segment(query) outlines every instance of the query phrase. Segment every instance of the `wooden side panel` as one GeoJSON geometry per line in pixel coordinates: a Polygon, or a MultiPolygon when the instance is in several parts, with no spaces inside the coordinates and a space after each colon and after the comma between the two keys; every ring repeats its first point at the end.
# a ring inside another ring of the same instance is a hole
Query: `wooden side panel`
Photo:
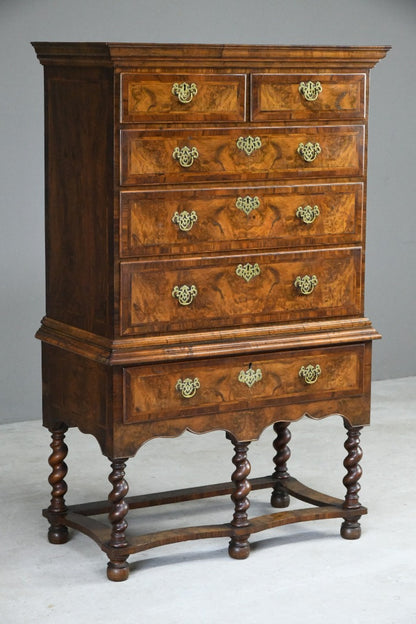
{"type": "Polygon", "coordinates": [[[363,184],[351,184],[236,188],[130,192],[125,190],[121,194],[121,256],[130,257],[154,254],[162,254],[233,250],[241,248],[272,248],[361,243],[362,234],[363,184]],[[297,214],[298,207],[318,207],[319,214],[312,223],[305,222],[297,214]],[[251,212],[238,207],[238,201],[247,197],[258,200],[251,212]],[[182,230],[180,226],[179,216],[183,217],[182,230]]]}
{"type": "Polygon", "coordinates": [[[246,87],[246,75],[221,74],[175,73],[167,73],[150,74],[122,74],[122,122],[144,122],[149,123],[161,121],[179,121],[183,123],[199,121],[207,122],[224,121],[233,121],[240,122],[245,121],[246,87]],[[173,84],[182,84],[195,85],[195,93],[187,96],[189,101],[182,102],[172,91],[173,84]]]}
{"type": "Polygon", "coordinates": [[[202,259],[193,258],[160,262],[122,262],[121,267],[121,303],[122,333],[126,334],[212,328],[242,325],[258,325],[262,323],[360,314],[361,310],[361,247],[290,253],[213,257],[202,259]],[[294,287],[295,278],[316,275],[318,283],[311,294],[303,295],[294,287]],[[191,302],[183,306],[178,298],[173,296],[174,288],[184,286],[195,287],[196,292],[191,302]],[[244,267],[248,262],[252,266],[258,265],[259,273],[248,281],[236,272],[240,264],[244,267]]]}
{"type": "Polygon", "coordinates": [[[45,74],[46,102],[46,279],[47,316],[82,329],[110,337],[112,321],[112,272],[113,150],[113,115],[112,72],[102,68],[58,68],[48,67],[45,74]]]}
{"type": "Polygon", "coordinates": [[[121,183],[125,185],[173,182],[182,183],[199,180],[254,180],[275,179],[279,177],[295,177],[302,178],[323,176],[332,177],[359,176],[364,173],[364,125],[351,126],[327,126],[284,128],[249,127],[223,130],[213,129],[163,130],[156,134],[146,131],[126,130],[121,132],[122,163],[121,170],[121,183]],[[321,150],[313,162],[306,162],[297,151],[300,143],[319,143],[321,150]],[[198,155],[190,166],[184,167],[173,156],[175,148],[197,149],[198,155]],[[261,146],[249,155],[237,146],[238,138],[260,138],[261,146]]]}

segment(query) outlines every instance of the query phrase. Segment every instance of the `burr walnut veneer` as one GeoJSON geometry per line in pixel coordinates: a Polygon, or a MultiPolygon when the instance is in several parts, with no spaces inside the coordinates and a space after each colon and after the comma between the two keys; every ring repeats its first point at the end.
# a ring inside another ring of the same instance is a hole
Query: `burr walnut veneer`
{"type": "Polygon", "coordinates": [[[364,315],[364,253],[369,69],[386,54],[388,47],[318,47],[49,43],[33,44],[45,73],[46,225],[46,315],[37,336],[42,340],[43,394],[43,423],[52,433],[51,475],[52,499],[44,514],[50,523],[49,540],[54,544],[67,542],[69,526],[92,537],[108,556],[108,577],[116,582],[128,578],[128,556],[155,546],[198,538],[230,537],[229,554],[238,560],[248,556],[251,533],[292,522],[342,517],[341,535],[348,540],[360,537],[359,517],[367,512],[358,499],[361,451],[358,436],[370,417],[371,343],[378,335],[364,315]],[[231,482],[127,498],[126,463],[143,443],[155,437],[175,437],[187,430],[200,433],[223,429],[234,447],[231,482]],[[347,430],[345,498],[337,499],[310,489],[288,474],[290,423],[306,416],[318,419],[340,414],[347,430]],[[66,432],[69,426],[94,435],[111,464],[109,500],[66,507],[66,432]],[[187,527],[134,536],[126,528],[129,509],[231,493],[233,508],[229,523],[187,527]],[[272,424],[276,435],[270,475],[249,480],[248,445],[272,424]],[[272,507],[287,508],[292,495],[312,506],[249,518],[249,489],[270,488],[272,507]],[[108,525],[92,517],[107,512],[108,525]]]}

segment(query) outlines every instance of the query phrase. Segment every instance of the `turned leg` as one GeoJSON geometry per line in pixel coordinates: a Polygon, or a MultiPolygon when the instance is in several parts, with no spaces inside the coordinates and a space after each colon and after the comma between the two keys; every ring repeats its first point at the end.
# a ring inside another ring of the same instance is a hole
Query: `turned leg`
{"type": "Polygon", "coordinates": [[[110,580],[115,581],[123,581],[127,579],[129,575],[129,566],[126,560],[129,555],[122,551],[118,554],[116,549],[124,549],[128,544],[125,534],[128,525],[125,518],[128,511],[128,505],[124,500],[128,492],[128,485],[124,477],[127,458],[115,459],[111,464],[112,471],[109,476],[109,480],[113,487],[108,497],[110,504],[109,518],[112,528],[109,544],[114,550],[109,557],[110,560],[107,567],[107,575],[110,580]]]}
{"type": "Polygon", "coordinates": [[[247,457],[247,453],[249,442],[238,442],[229,436],[227,436],[233,442],[235,454],[232,460],[236,468],[231,477],[235,488],[231,496],[234,506],[234,514],[231,523],[233,531],[228,550],[230,557],[237,559],[244,559],[248,557],[250,552],[250,546],[248,540],[250,533],[249,528],[250,524],[248,518],[247,512],[250,505],[248,498],[247,498],[251,490],[251,485],[247,478],[250,473],[251,467],[247,457]]]}
{"type": "Polygon", "coordinates": [[[275,469],[273,476],[276,480],[271,497],[271,505],[276,508],[284,508],[289,506],[290,498],[284,486],[284,481],[290,476],[287,469],[287,463],[291,454],[288,445],[291,439],[291,435],[288,427],[289,423],[285,422],[276,422],[273,427],[276,434],[277,434],[273,444],[276,454],[273,459],[275,465],[275,469]]]}
{"type": "Polygon", "coordinates": [[[48,532],[48,539],[50,543],[57,544],[62,544],[67,542],[69,538],[68,528],[59,521],[66,514],[67,510],[64,498],[67,491],[67,485],[64,479],[68,470],[65,461],[68,452],[68,448],[64,441],[67,426],[62,424],[50,430],[52,437],[52,442],[50,445],[52,452],[48,460],[52,470],[48,480],[52,488],[50,505],[48,509],[50,526],[48,532]]]}
{"type": "MultiPolygon", "coordinates": [[[[348,454],[343,463],[347,473],[343,479],[343,483],[347,490],[343,507],[345,509],[352,510],[360,508],[359,495],[360,486],[358,482],[362,474],[362,470],[359,463],[362,457],[362,451],[359,445],[361,427],[352,427],[344,420],[344,424],[347,430],[347,439],[344,446],[348,454]]],[[[361,534],[361,527],[359,521],[361,514],[347,518],[344,518],[341,528],[341,536],[345,539],[358,539],[361,534]]]]}

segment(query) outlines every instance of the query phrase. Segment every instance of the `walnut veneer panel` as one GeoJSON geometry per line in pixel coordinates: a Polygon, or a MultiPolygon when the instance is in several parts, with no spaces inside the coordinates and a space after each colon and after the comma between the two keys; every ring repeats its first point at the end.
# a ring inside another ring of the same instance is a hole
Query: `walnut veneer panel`
{"type": "Polygon", "coordinates": [[[366,74],[335,74],[331,73],[303,74],[290,74],[253,74],[251,79],[252,91],[252,103],[251,120],[258,121],[294,120],[355,119],[364,118],[366,113],[366,74]],[[319,82],[322,90],[314,101],[308,101],[299,91],[299,85],[308,81],[319,82]]]}
{"type": "Polygon", "coordinates": [[[323,176],[332,177],[361,176],[364,172],[364,126],[313,126],[282,128],[249,127],[223,130],[214,128],[179,130],[162,130],[157,133],[147,131],[125,130],[121,132],[122,161],[121,168],[121,183],[125,185],[173,182],[182,183],[199,180],[260,180],[285,176],[302,178],[323,176]],[[190,167],[184,168],[173,157],[174,149],[185,147],[197,149],[199,155],[190,167]],[[260,137],[262,146],[249,156],[236,146],[240,136],[260,137]],[[299,144],[319,143],[322,152],[312,162],[306,162],[297,151],[299,144]]]}
{"type": "Polygon", "coordinates": [[[363,184],[345,184],[296,186],[279,186],[186,190],[156,191],[122,191],[121,196],[121,236],[120,255],[126,257],[141,256],[151,254],[165,254],[220,250],[237,250],[243,245],[247,248],[269,248],[356,243],[362,242],[363,184]],[[318,206],[319,213],[312,222],[303,221],[297,209],[318,206]],[[245,211],[235,203],[247,197],[257,198],[256,207],[245,211]],[[184,220],[180,228],[180,214],[184,220]]]}
{"type": "Polygon", "coordinates": [[[326,318],[333,316],[357,315],[362,311],[361,266],[361,247],[313,251],[218,256],[206,258],[177,259],[163,262],[122,262],[121,267],[121,302],[122,334],[159,332],[221,327],[240,324],[256,325],[262,323],[301,319],[326,318]],[[297,276],[316,275],[318,283],[312,293],[307,295],[300,294],[294,284],[297,276]],[[195,286],[197,293],[190,305],[182,305],[172,294],[174,287],[195,286]],[[247,281],[236,273],[238,265],[258,265],[260,274],[247,281]]]}
{"type": "Polygon", "coordinates": [[[233,121],[238,122],[245,121],[246,97],[246,75],[216,74],[212,75],[202,74],[180,74],[176,73],[166,74],[149,74],[123,74],[121,78],[122,82],[122,122],[138,122],[177,121],[185,122],[204,121],[233,121]],[[184,83],[195,84],[196,92],[189,101],[181,102],[172,91],[172,85],[184,83]]]}

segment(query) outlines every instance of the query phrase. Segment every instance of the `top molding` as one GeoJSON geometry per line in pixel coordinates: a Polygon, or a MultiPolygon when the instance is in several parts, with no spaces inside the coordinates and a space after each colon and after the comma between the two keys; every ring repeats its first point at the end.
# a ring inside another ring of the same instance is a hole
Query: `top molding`
{"type": "Polygon", "coordinates": [[[190,44],[108,43],[32,42],[39,60],[44,65],[88,65],[114,67],[128,67],[132,65],[151,66],[162,61],[164,65],[179,66],[226,66],[290,68],[317,68],[370,69],[387,54],[391,46],[283,46],[261,45],[220,45],[190,44]]]}

